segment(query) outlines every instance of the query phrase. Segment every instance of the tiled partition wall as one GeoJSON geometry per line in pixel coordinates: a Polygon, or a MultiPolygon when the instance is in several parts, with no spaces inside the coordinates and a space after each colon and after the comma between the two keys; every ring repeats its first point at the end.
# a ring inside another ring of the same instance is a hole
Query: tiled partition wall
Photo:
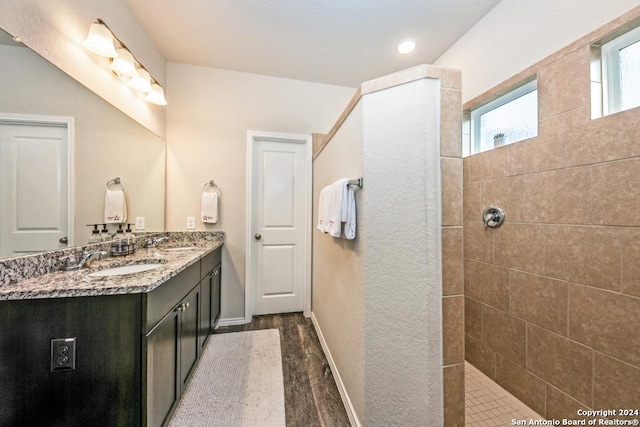
{"type": "Polygon", "coordinates": [[[639,7],[624,16],[547,58],[464,106],[470,109],[531,75],[537,74],[539,103],[539,135],[535,138],[464,159],[465,354],[467,360],[546,418],[577,418],[577,408],[615,409],[640,407],[640,186],[640,107],[592,120],[590,102],[590,45],[640,15],[639,7]],[[484,228],[481,219],[483,209],[494,203],[506,210],[506,222],[498,229],[484,228]]]}

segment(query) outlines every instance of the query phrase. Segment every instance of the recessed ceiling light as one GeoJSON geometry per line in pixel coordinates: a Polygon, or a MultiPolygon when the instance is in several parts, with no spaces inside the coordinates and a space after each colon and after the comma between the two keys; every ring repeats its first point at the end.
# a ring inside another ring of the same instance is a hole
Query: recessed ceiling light
{"type": "Polygon", "coordinates": [[[398,44],[396,48],[397,52],[403,55],[409,54],[415,50],[417,43],[415,39],[404,39],[398,44]]]}

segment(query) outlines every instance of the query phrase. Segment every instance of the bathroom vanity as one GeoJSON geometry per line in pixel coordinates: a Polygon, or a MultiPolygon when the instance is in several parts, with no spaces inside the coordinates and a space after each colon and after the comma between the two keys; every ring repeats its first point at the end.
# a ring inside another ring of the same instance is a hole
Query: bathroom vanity
{"type": "Polygon", "coordinates": [[[204,346],[220,315],[221,240],[208,240],[189,247],[141,250],[126,261],[110,258],[95,262],[90,268],[72,272],[55,272],[0,288],[0,425],[101,426],[161,426],[167,423],[190,379],[204,346]],[[162,265],[152,270],[116,276],[92,277],[90,273],[113,267],[115,262],[132,264],[148,262],[149,258],[162,265]]]}

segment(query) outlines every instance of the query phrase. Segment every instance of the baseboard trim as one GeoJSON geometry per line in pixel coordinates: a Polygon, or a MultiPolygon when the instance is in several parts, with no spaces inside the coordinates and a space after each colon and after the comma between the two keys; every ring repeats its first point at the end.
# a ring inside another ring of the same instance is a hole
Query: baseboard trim
{"type": "Polygon", "coordinates": [[[216,328],[227,326],[231,326],[242,325],[247,323],[244,317],[236,317],[238,318],[234,318],[220,319],[217,324],[216,328]]]}
{"type": "Polygon", "coordinates": [[[361,427],[362,425],[359,420],[345,387],[331,354],[314,313],[312,311],[311,315],[311,319],[320,342],[321,346],[329,364],[344,406],[352,426],[355,427],[361,427]]]}

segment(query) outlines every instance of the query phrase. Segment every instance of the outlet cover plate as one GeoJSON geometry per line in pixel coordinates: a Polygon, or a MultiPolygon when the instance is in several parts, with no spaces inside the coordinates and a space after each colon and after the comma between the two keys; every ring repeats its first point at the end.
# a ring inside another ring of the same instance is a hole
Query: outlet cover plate
{"type": "Polygon", "coordinates": [[[195,217],[187,217],[187,230],[193,230],[196,228],[195,221],[195,217]]]}
{"type": "Polygon", "coordinates": [[[71,338],[60,338],[51,340],[51,372],[75,370],[76,354],[76,337],[71,338]]]}
{"type": "Polygon", "coordinates": [[[145,217],[136,217],[135,220],[135,226],[136,230],[144,230],[145,228],[145,217]]]}

